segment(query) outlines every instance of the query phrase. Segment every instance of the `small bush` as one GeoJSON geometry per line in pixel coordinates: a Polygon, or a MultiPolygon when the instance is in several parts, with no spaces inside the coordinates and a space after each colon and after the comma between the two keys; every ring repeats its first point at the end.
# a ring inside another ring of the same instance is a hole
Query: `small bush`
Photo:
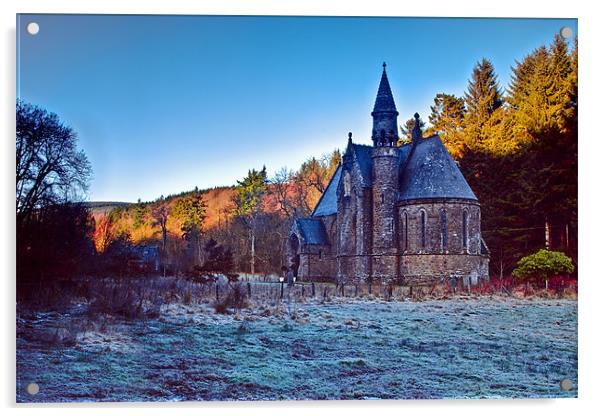
{"type": "Polygon", "coordinates": [[[518,261],[517,266],[513,271],[512,275],[527,281],[546,281],[552,276],[567,273],[571,273],[575,270],[571,259],[562,252],[550,251],[542,248],[538,252],[522,258],[518,261]]]}

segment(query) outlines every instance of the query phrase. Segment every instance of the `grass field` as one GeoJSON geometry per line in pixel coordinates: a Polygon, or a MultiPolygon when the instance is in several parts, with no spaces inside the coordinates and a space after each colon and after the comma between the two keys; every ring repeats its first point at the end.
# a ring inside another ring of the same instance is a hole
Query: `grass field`
{"type": "Polygon", "coordinates": [[[420,302],[407,302],[335,298],[327,303],[316,300],[250,309],[227,315],[216,314],[209,303],[174,303],[163,305],[159,316],[153,319],[129,320],[108,316],[73,334],[61,329],[85,315],[84,308],[75,306],[68,312],[19,315],[17,325],[17,402],[204,400],[263,400],[384,399],[577,397],[577,302],[568,300],[527,300],[494,297],[420,302]],[[34,397],[26,394],[26,385],[32,382],[38,383],[40,390],[34,397]],[[574,388],[565,392],[560,390],[559,381],[566,378],[573,382],[574,388]]]}

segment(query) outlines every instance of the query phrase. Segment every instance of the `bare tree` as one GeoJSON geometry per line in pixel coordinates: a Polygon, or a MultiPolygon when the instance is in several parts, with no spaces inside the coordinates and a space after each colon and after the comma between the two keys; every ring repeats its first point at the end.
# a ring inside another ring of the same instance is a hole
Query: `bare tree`
{"type": "Polygon", "coordinates": [[[75,132],[69,127],[62,124],[57,115],[38,107],[18,100],[16,108],[16,205],[17,221],[20,223],[28,219],[36,209],[53,204],[70,202],[80,200],[87,190],[91,173],[91,167],[88,160],[83,151],[77,149],[77,137],[75,132]]]}

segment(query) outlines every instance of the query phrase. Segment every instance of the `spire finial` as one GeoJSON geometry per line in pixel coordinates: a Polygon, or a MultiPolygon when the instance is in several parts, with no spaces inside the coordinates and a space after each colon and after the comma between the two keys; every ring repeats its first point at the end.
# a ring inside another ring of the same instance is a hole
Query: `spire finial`
{"type": "Polygon", "coordinates": [[[383,65],[383,70],[385,70],[387,65],[386,62],[383,62],[382,67],[383,65]]]}
{"type": "Polygon", "coordinates": [[[352,132],[349,132],[348,135],[348,143],[351,144],[352,142],[352,132]]]}
{"type": "Polygon", "coordinates": [[[414,127],[412,131],[412,141],[414,144],[417,140],[422,138],[422,134],[420,117],[417,111],[414,115],[414,127]]]}

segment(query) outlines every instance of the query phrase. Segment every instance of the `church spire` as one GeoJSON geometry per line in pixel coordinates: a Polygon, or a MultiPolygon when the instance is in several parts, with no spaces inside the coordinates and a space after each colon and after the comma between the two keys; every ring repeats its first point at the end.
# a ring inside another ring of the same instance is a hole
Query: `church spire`
{"type": "Polygon", "coordinates": [[[389,82],[386,71],[386,63],[383,63],[383,70],[372,115],[373,119],[373,124],[372,139],[375,146],[381,146],[385,145],[390,146],[395,144],[398,140],[397,119],[398,114],[389,82]]]}

